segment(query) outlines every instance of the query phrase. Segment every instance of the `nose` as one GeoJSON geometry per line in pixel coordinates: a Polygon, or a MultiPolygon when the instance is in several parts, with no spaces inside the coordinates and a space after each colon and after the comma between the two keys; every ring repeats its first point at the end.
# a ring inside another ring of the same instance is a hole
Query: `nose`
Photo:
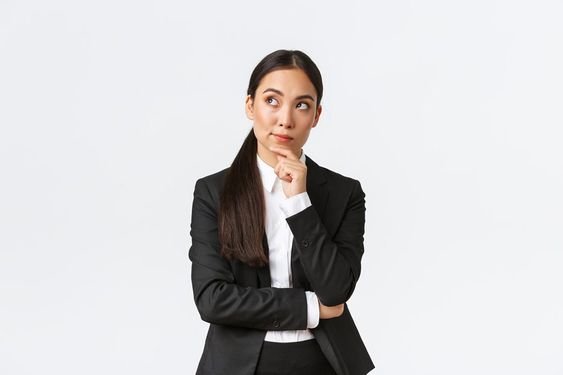
{"type": "Polygon", "coordinates": [[[279,111],[279,119],[278,117],[279,122],[279,126],[286,128],[292,128],[294,125],[293,119],[292,108],[289,106],[284,106],[286,107],[279,111]]]}

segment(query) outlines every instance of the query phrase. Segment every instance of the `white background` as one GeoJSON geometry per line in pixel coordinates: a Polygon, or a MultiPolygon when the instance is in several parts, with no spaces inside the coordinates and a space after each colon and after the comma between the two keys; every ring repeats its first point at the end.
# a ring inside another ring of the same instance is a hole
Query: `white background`
{"type": "Polygon", "coordinates": [[[251,125],[242,109],[250,71],[263,56],[277,48],[302,49],[318,63],[325,81],[324,112],[304,151],[321,165],[360,180],[366,193],[367,215],[363,274],[349,305],[380,375],[563,374],[563,68],[563,4],[559,1],[478,0],[474,1],[390,1],[331,3],[324,1],[185,1],[174,0],[28,1],[2,0],[0,7],[0,374],[193,374],[198,363],[207,326],[201,321],[193,303],[187,256],[192,195],[195,179],[229,166],[251,125]]]}

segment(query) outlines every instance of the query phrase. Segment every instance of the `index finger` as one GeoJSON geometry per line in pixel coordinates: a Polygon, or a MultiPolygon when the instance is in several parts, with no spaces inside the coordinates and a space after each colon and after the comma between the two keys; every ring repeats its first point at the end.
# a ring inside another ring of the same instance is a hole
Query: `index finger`
{"type": "Polygon", "coordinates": [[[270,150],[279,154],[286,157],[287,158],[293,160],[299,160],[299,159],[292,150],[275,146],[270,146],[270,150]]]}

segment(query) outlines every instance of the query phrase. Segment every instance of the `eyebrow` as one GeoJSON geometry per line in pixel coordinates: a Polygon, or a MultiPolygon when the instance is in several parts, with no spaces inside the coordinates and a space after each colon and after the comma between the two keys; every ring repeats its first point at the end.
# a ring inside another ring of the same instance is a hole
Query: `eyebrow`
{"type": "MultiPolygon", "coordinates": [[[[272,88],[267,88],[262,92],[264,93],[269,92],[273,92],[281,96],[284,96],[284,94],[279,90],[272,88]]],[[[304,95],[297,96],[296,99],[309,99],[314,102],[315,101],[314,97],[308,94],[304,94],[304,95]]]]}

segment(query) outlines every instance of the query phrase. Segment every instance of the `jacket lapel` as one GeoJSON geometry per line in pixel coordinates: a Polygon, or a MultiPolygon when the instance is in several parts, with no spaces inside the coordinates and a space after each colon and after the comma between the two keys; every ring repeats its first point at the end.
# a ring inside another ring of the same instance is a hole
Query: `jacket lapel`
{"type": "MultiPolygon", "coordinates": [[[[328,192],[325,186],[323,186],[326,182],[326,178],[321,167],[306,155],[307,175],[306,188],[312,205],[323,220],[326,210],[326,205],[328,197],[328,192]]],[[[295,248],[295,241],[293,241],[292,248],[292,271],[293,287],[308,288],[307,280],[299,260],[298,252],[295,248]]],[[[262,288],[271,286],[271,281],[269,267],[265,266],[256,269],[258,274],[259,284],[262,288]]],[[[269,250],[266,233],[263,234],[263,245],[267,255],[269,250]]]]}
{"type": "MultiPolygon", "coordinates": [[[[326,205],[328,197],[328,191],[324,185],[326,181],[322,168],[317,165],[313,160],[306,156],[307,174],[307,191],[312,205],[318,213],[320,218],[324,219],[326,209],[326,205]]],[[[309,291],[310,287],[299,259],[299,254],[296,248],[295,239],[292,244],[291,265],[293,286],[299,288],[304,288],[309,291]]]]}
{"type": "Polygon", "coordinates": [[[327,182],[322,168],[306,155],[307,175],[307,191],[312,203],[320,217],[324,219],[326,208],[326,204],[328,197],[328,190],[323,185],[327,182]]]}

